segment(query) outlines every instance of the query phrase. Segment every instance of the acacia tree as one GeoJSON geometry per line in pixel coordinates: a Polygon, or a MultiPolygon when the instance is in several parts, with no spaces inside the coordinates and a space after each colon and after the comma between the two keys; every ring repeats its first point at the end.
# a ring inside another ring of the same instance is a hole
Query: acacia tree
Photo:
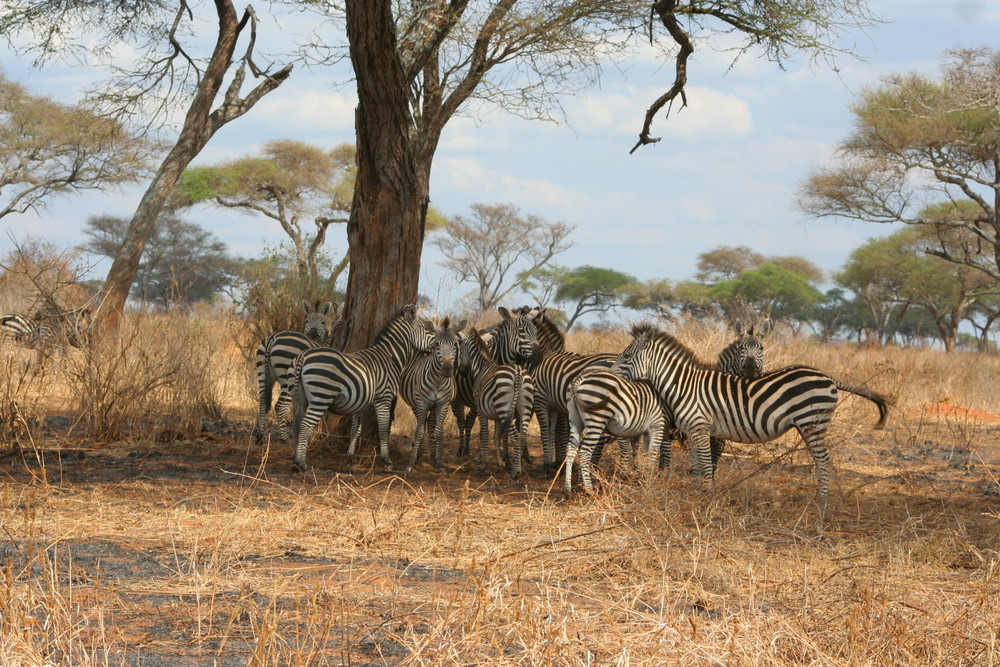
{"type": "Polygon", "coordinates": [[[568,237],[573,227],[561,222],[551,223],[535,215],[521,216],[517,207],[510,204],[490,204],[478,203],[472,205],[472,217],[457,216],[447,221],[435,237],[434,242],[446,259],[441,264],[453,273],[458,281],[474,284],[476,291],[476,307],[480,314],[493,309],[514,291],[521,288],[534,272],[543,267],[556,255],[572,247],[568,237]]]}
{"type": "MultiPolygon", "coordinates": [[[[179,217],[175,211],[162,213],[146,247],[131,292],[132,297],[165,307],[191,304],[212,299],[233,282],[241,263],[229,255],[226,245],[202,226],[179,217]]],[[[102,215],[89,217],[83,231],[88,240],[80,249],[96,255],[115,258],[128,231],[129,220],[113,216],[102,215]]]]}
{"type": "Polygon", "coordinates": [[[108,3],[77,0],[55,3],[44,0],[6,4],[0,12],[0,33],[10,38],[27,33],[30,40],[15,47],[38,54],[41,59],[69,51],[82,54],[81,41],[104,51],[106,57],[120,42],[134,44],[141,55],[131,68],[114,61],[110,66],[120,75],[96,97],[113,117],[134,118],[137,113],[149,125],[171,113],[178,98],[186,100],[187,108],[174,144],[162,159],[130,222],[128,233],[110,268],[102,291],[99,315],[106,327],[116,326],[134,280],[146,244],[155,229],[156,221],[182,172],[221,127],[248,112],[264,95],[278,87],[291,74],[291,64],[271,74],[260,70],[253,60],[256,35],[256,16],[251,5],[239,16],[232,0],[215,0],[212,4],[217,22],[216,38],[209,56],[199,59],[181,40],[195,30],[194,10],[187,0],[177,0],[176,5],[155,0],[126,3],[108,3]],[[243,89],[247,71],[262,81],[244,94],[243,89]],[[242,57],[235,58],[237,43],[244,36],[247,45],[242,57]],[[152,118],[143,112],[152,107],[152,118]],[[222,99],[215,105],[221,91],[222,99]]]}
{"type": "MultiPolygon", "coordinates": [[[[714,2],[656,2],[652,5],[625,0],[424,0],[400,4],[389,0],[345,0],[344,6],[350,54],[358,89],[357,121],[358,175],[348,235],[352,260],[345,306],[347,347],[364,346],[394,310],[415,299],[433,159],[444,125],[474,101],[534,119],[560,119],[560,95],[590,84],[602,64],[629,57],[628,45],[646,32],[651,6],[668,33],[653,37],[664,53],[677,53],[678,78],[671,90],[674,96],[683,95],[687,60],[694,46],[688,30],[740,34],[747,49],[761,44],[766,56],[779,60],[801,48],[816,54],[832,54],[839,29],[867,21],[864,0],[737,0],[727,9],[714,2]]],[[[662,97],[650,110],[643,132],[646,144],[653,115],[670,100],[662,97]]]]}
{"type": "MultiPolygon", "coordinates": [[[[226,208],[240,209],[260,214],[277,221],[291,241],[295,256],[295,268],[310,294],[319,281],[317,260],[319,251],[325,242],[328,227],[334,223],[348,223],[354,186],[355,166],[355,150],[352,144],[342,144],[329,151],[294,139],[268,141],[261,149],[259,156],[244,156],[215,165],[192,167],[185,171],[171,197],[171,205],[181,207],[207,202],[226,208]],[[305,226],[310,221],[316,230],[310,234],[305,226]]],[[[349,252],[337,263],[328,281],[332,285],[349,262],[349,252]]]]}
{"type": "Polygon", "coordinates": [[[21,85],[8,79],[0,72],[0,219],[12,213],[19,214],[42,207],[53,197],[137,181],[144,173],[150,147],[148,143],[129,134],[120,122],[100,116],[81,106],[61,104],[43,96],[32,95],[21,85]]]}
{"type": "Polygon", "coordinates": [[[589,266],[583,266],[567,271],[560,277],[555,294],[556,302],[570,304],[571,310],[565,328],[567,332],[582,315],[593,313],[604,313],[622,303],[627,288],[635,284],[636,280],[633,276],[611,269],[589,266]]]}
{"type": "Polygon", "coordinates": [[[938,79],[914,73],[886,78],[879,86],[863,90],[852,108],[856,119],[855,130],[840,144],[834,166],[816,169],[801,187],[800,207],[812,217],[841,217],[877,223],[900,223],[928,228],[931,233],[924,235],[924,251],[947,261],[972,267],[1000,282],[1000,223],[996,214],[1000,203],[1000,51],[982,49],[950,51],[938,79]],[[948,235],[951,230],[963,231],[961,244],[948,235]]]}

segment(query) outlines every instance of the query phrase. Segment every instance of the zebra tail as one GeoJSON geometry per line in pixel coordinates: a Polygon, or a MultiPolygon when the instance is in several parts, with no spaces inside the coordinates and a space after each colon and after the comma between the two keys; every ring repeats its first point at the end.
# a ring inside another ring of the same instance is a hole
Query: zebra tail
{"type": "Polygon", "coordinates": [[[520,397],[521,386],[523,382],[523,373],[519,367],[515,367],[514,380],[511,393],[511,398],[507,412],[503,418],[498,424],[501,439],[507,437],[517,411],[517,403],[520,397]]]}
{"type": "Polygon", "coordinates": [[[570,387],[567,405],[576,405],[580,412],[593,413],[604,409],[610,401],[610,396],[606,394],[594,403],[587,403],[583,401],[578,401],[578,391],[580,386],[586,378],[586,373],[582,373],[572,380],[570,387]]]}
{"type": "Polygon", "coordinates": [[[879,420],[874,428],[879,429],[884,428],[888,415],[889,407],[891,403],[889,398],[875,392],[859,387],[844,385],[835,381],[837,389],[849,392],[867,399],[875,403],[878,408],[880,416],[879,420]]]}
{"type": "Polygon", "coordinates": [[[289,370],[290,378],[289,392],[291,397],[291,438],[293,443],[297,443],[300,423],[305,413],[308,402],[301,379],[302,366],[297,358],[289,370]]]}

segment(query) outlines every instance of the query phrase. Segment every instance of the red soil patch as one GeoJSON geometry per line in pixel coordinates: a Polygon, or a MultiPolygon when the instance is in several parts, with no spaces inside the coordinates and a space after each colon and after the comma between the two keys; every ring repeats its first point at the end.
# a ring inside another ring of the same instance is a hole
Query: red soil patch
{"type": "Polygon", "coordinates": [[[910,416],[917,418],[950,418],[983,422],[1000,422],[1000,415],[953,405],[946,401],[922,405],[910,411],[910,416]]]}

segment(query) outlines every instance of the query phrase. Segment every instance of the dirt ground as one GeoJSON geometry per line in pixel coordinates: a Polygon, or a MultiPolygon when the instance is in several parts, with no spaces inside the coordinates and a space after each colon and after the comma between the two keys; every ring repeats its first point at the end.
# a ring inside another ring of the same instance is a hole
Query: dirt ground
{"type": "MultiPolygon", "coordinates": [[[[8,451],[0,466],[0,555],[8,637],[24,637],[19,649],[8,645],[0,664],[29,664],[41,654],[50,664],[201,665],[286,664],[796,664],[802,662],[867,664],[845,645],[864,637],[873,664],[906,664],[906,654],[881,646],[886,632],[896,633],[919,664],[989,664],[996,661],[998,561],[1000,554],[1000,424],[938,409],[902,420],[883,431],[844,432],[834,450],[836,477],[829,517],[821,521],[813,499],[812,463],[791,438],[768,446],[731,446],[723,458],[716,490],[699,496],[685,452],[677,451],[672,474],[631,479],[611,474],[614,456],[606,457],[607,484],[601,494],[565,499],[551,481],[536,474],[541,450],[532,438],[535,465],[519,483],[474,474],[474,463],[454,458],[455,441],[446,442],[448,473],[434,474],[427,462],[408,476],[380,473],[369,446],[356,470],[347,472],[335,445],[314,445],[309,475],[290,472],[290,447],[275,441],[268,450],[250,446],[249,422],[212,422],[194,440],[154,427],[147,436],[97,447],[74,438],[68,418],[48,418],[49,438],[8,451]]],[[[397,441],[393,458],[402,465],[407,449],[397,441]]]]}

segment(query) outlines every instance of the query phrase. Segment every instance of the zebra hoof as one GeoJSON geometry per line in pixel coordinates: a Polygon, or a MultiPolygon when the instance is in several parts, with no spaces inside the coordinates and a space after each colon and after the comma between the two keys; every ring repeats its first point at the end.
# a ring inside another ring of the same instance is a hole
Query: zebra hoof
{"type": "Polygon", "coordinates": [[[264,434],[256,429],[251,433],[251,441],[253,445],[257,446],[261,446],[264,441],[264,434]]]}
{"type": "Polygon", "coordinates": [[[307,463],[303,462],[293,462],[292,472],[297,473],[304,473],[309,472],[311,468],[307,463]]]}
{"type": "Polygon", "coordinates": [[[394,472],[394,464],[390,461],[383,460],[383,472],[394,472]]]}

